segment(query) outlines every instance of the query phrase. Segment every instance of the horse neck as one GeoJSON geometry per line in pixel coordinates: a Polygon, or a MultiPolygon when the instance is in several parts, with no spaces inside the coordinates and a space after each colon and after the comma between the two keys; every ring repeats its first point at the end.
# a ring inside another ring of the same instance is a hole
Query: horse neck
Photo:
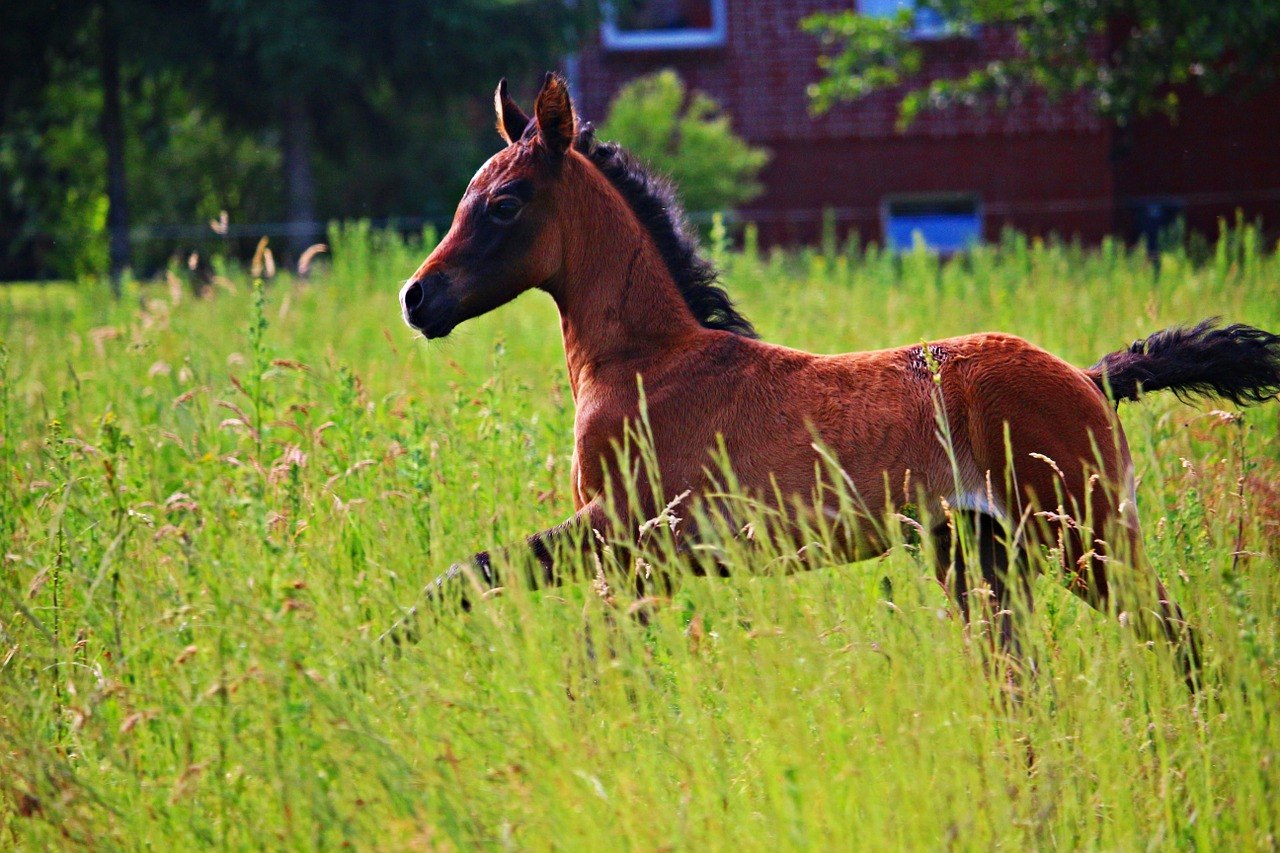
{"type": "Polygon", "coordinates": [[[568,370],[575,401],[586,384],[612,377],[632,385],[642,366],[659,358],[703,331],[680,293],[652,237],[644,230],[623,198],[588,162],[567,160],[586,174],[565,176],[566,191],[562,197],[562,247],[564,255],[563,270],[549,289],[559,308],[568,370]]]}

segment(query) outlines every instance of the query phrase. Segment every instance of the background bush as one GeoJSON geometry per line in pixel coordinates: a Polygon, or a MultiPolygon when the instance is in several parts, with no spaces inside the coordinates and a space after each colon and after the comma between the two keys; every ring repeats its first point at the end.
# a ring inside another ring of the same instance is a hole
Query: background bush
{"type": "Polygon", "coordinates": [[[758,197],[764,190],[757,177],[770,157],[766,149],[751,146],[732,131],[731,119],[712,98],[700,92],[688,92],[681,78],[674,70],[665,70],[631,81],[618,92],[597,132],[604,139],[617,141],[647,164],[674,180],[686,210],[702,213],[727,210],[758,197]]]}

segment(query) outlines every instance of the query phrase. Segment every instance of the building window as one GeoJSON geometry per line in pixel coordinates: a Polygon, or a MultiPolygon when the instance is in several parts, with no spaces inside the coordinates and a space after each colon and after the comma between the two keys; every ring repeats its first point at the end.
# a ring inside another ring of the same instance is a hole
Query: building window
{"type": "Polygon", "coordinates": [[[942,254],[950,254],[968,249],[982,240],[981,211],[978,197],[967,194],[912,196],[891,197],[882,203],[882,221],[886,243],[894,251],[906,251],[913,247],[918,233],[927,247],[942,254]]]}
{"type": "Polygon", "coordinates": [[[725,0],[614,0],[606,4],[601,32],[601,43],[604,48],[614,50],[656,50],[708,48],[722,46],[726,39],[726,25],[725,0]]]}
{"type": "Polygon", "coordinates": [[[920,39],[936,39],[955,34],[944,16],[936,10],[920,7],[917,0],[858,0],[858,9],[861,14],[874,17],[894,18],[904,10],[912,11],[913,22],[912,35],[920,39]]]}

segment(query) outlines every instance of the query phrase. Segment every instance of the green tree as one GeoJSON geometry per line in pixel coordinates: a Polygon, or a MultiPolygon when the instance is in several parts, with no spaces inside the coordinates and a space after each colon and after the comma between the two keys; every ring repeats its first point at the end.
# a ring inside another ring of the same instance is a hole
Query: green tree
{"type": "MultiPolygon", "coordinates": [[[[0,128],[0,235],[0,253],[26,252],[28,257],[9,260],[43,275],[82,280],[109,270],[107,154],[102,139],[103,90],[95,67],[61,58],[51,64],[49,77],[27,105],[10,113],[0,128]]],[[[126,72],[121,105],[129,228],[205,222],[227,209],[237,221],[262,221],[277,215],[279,150],[270,140],[228,126],[226,120],[192,92],[171,70],[144,74],[126,72]]],[[[134,244],[131,261],[143,270],[163,264],[166,243],[134,244]]]]}
{"type": "Polygon", "coordinates": [[[6,0],[0,4],[0,253],[26,253],[20,266],[32,267],[32,254],[48,256],[43,268],[66,275],[126,266],[130,225],[204,222],[215,203],[255,221],[288,219],[302,244],[316,238],[314,222],[332,217],[443,214],[466,180],[465,172],[490,142],[491,120],[481,108],[499,76],[538,75],[564,54],[595,5],[557,0],[419,0],[374,4],[319,0],[6,0]],[[279,175],[263,181],[262,168],[273,162],[279,175]]]}
{"type": "Polygon", "coordinates": [[[230,49],[215,61],[212,94],[233,114],[251,123],[279,129],[287,216],[298,246],[316,238],[311,224],[321,212],[350,214],[370,207],[371,191],[393,196],[405,182],[424,188],[414,177],[415,160],[432,162],[467,136],[459,119],[469,105],[484,100],[498,77],[550,64],[566,49],[593,5],[549,0],[417,0],[372,6],[343,0],[208,0],[215,28],[230,49]],[[328,197],[346,195],[341,211],[318,205],[318,173],[343,185],[328,197]],[[392,174],[376,169],[379,161],[391,160],[399,168],[392,174]],[[344,177],[355,172],[372,184],[362,186],[344,177]],[[420,155],[407,160],[403,152],[420,155]]]}
{"type": "Polygon", "coordinates": [[[200,176],[166,174],[163,165],[170,150],[138,145],[149,140],[142,138],[131,122],[148,116],[158,128],[180,118],[150,100],[159,90],[173,91],[174,75],[164,69],[178,57],[196,55],[208,27],[198,2],[153,3],[146,0],[9,0],[0,6],[0,184],[6,191],[0,199],[0,248],[11,262],[14,255],[29,255],[16,265],[74,278],[109,271],[117,294],[120,276],[131,262],[130,228],[149,216],[130,217],[135,187],[142,187],[144,197],[184,200],[191,196],[191,186],[209,182],[200,176]],[[154,192],[156,182],[177,177],[179,182],[154,192]],[[150,85],[163,76],[166,86],[150,85]]]}
{"type": "Polygon", "coordinates": [[[600,137],[616,141],[642,160],[671,178],[678,188],[685,208],[695,211],[726,210],[759,196],[764,189],[756,178],[770,156],[766,149],[753,147],[733,132],[730,119],[713,99],[700,92],[689,93],[680,77],[673,70],[665,70],[632,81],[619,91],[599,129],[600,137]]]}
{"type": "MultiPolygon", "coordinates": [[[[38,255],[49,250],[48,244],[37,246],[31,238],[39,224],[26,205],[32,197],[47,196],[51,205],[64,205],[57,213],[65,222],[80,220],[89,230],[99,233],[106,227],[105,193],[52,191],[44,183],[57,180],[57,167],[42,156],[46,130],[39,120],[44,113],[46,89],[56,79],[85,67],[101,68],[97,60],[101,40],[96,38],[97,7],[93,3],[59,0],[48,3],[13,1],[0,4],[0,252],[0,263],[11,261],[19,246],[38,255]]],[[[99,108],[92,116],[99,122],[103,111],[99,108]]]]}
{"type": "Polygon", "coordinates": [[[801,26],[820,37],[830,50],[818,60],[825,76],[808,91],[815,112],[887,87],[904,87],[899,116],[905,125],[921,111],[958,105],[1008,105],[1029,89],[1041,90],[1054,97],[1083,92],[1096,112],[1122,124],[1134,116],[1154,112],[1177,113],[1177,88],[1187,84],[1209,93],[1268,84],[1276,79],[1280,61],[1280,4],[1272,0],[1231,0],[1219,3],[1185,0],[920,0],[904,3],[897,17],[868,16],[850,10],[809,16],[801,26]],[[996,59],[958,75],[927,80],[918,78],[924,45],[913,37],[915,9],[941,14],[957,36],[982,27],[1009,28],[1014,34],[1017,50],[1007,58],[996,59]]]}

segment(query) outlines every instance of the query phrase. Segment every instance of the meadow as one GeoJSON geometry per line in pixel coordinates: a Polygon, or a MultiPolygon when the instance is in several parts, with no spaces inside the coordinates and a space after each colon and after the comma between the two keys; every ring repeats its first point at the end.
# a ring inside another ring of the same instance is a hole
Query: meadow
{"type": "MultiPolygon", "coordinates": [[[[279,275],[261,286],[228,265],[199,298],[179,270],[114,302],[103,285],[0,286],[0,846],[121,848],[602,849],[1276,848],[1280,801],[1280,404],[1229,413],[1159,395],[1121,409],[1138,467],[1140,504],[1152,560],[1203,635],[1212,682],[1199,696],[1188,692],[1164,648],[1149,647],[1069,594],[1056,576],[1041,576],[1026,642],[1040,669],[1017,703],[989,673],[928,564],[904,544],[878,559],[783,578],[744,561],[728,579],[689,579],[646,625],[627,617],[628,597],[581,583],[537,593],[514,588],[471,611],[429,613],[413,646],[377,642],[429,579],[475,550],[509,543],[567,517],[572,411],[554,305],[533,293],[429,346],[401,324],[395,293],[433,238],[406,241],[356,225],[334,231],[332,261],[305,280],[279,275]]],[[[1165,326],[1213,315],[1280,331],[1280,255],[1242,225],[1194,257],[1173,249],[1158,264],[1113,242],[1092,249],[1013,236],[943,264],[922,250],[898,256],[852,246],[783,253],[712,246],[729,288],[766,339],[823,352],[869,349],[988,329],[1017,333],[1081,366],[1165,326]]]]}

